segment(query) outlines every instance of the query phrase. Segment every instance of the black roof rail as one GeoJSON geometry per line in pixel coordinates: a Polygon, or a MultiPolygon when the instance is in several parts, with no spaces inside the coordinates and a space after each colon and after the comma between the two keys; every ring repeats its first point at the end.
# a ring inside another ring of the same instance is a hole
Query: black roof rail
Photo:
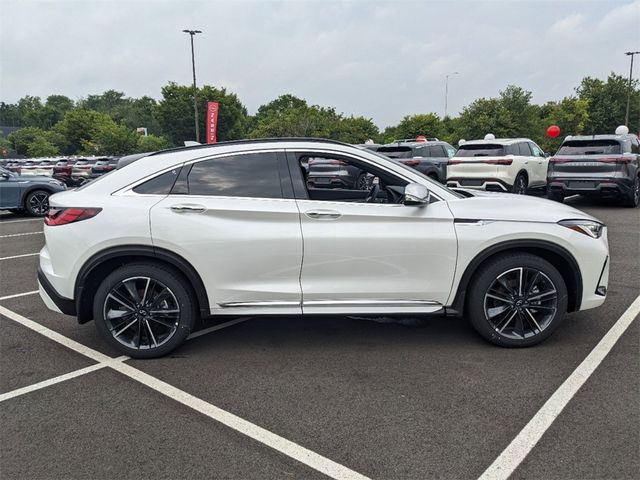
{"type": "Polygon", "coordinates": [[[238,145],[271,142],[316,142],[328,143],[345,146],[353,146],[353,145],[343,142],[335,140],[311,137],[283,137],[279,138],[275,138],[247,139],[218,142],[214,144],[207,144],[179,147],[163,150],[162,150],[148,154],[147,156],[159,155],[161,154],[174,152],[195,150],[219,146],[238,145]]]}

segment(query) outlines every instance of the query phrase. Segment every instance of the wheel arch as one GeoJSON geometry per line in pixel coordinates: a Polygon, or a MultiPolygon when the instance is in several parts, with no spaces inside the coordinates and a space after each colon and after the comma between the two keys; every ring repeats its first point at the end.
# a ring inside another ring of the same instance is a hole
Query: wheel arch
{"type": "Polygon", "coordinates": [[[78,322],[85,323],[93,319],[93,309],[92,302],[93,296],[101,281],[110,272],[122,265],[137,261],[150,261],[155,263],[168,265],[175,268],[184,276],[195,296],[197,303],[197,309],[203,318],[210,315],[210,309],[206,289],[202,280],[196,269],[184,258],[166,249],[143,245],[124,245],[105,249],[95,254],[87,260],[80,270],[76,279],[74,290],[78,322]]]}
{"type": "Polygon", "coordinates": [[[550,262],[561,274],[567,287],[568,295],[568,312],[576,311],[580,309],[583,287],[582,276],[577,262],[571,253],[561,246],[545,240],[509,240],[489,247],[479,253],[467,266],[458,285],[454,299],[450,308],[455,312],[462,314],[464,310],[467,289],[471,281],[482,265],[499,255],[510,253],[529,253],[540,257],[550,262]]]}
{"type": "Polygon", "coordinates": [[[34,185],[30,185],[25,188],[21,193],[20,206],[22,208],[26,208],[26,200],[29,194],[37,190],[42,190],[48,192],[50,196],[57,192],[52,188],[47,185],[40,185],[36,184],[34,185]]]}

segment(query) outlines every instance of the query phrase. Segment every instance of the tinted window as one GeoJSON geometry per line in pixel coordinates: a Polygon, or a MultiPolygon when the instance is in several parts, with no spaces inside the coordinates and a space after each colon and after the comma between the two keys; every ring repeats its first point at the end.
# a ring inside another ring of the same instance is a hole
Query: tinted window
{"type": "Polygon", "coordinates": [[[433,157],[446,157],[447,155],[442,145],[433,145],[429,147],[430,151],[430,156],[433,157]]]}
{"type": "Polygon", "coordinates": [[[139,194],[169,194],[178,176],[181,169],[179,168],[175,168],[141,184],[133,188],[133,191],[139,194]]]}
{"type": "Polygon", "coordinates": [[[455,155],[457,157],[475,157],[498,156],[503,156],[506,154],[503,146],[495,144],[465,144],[461,145],[455,155]]]}
{"type": "Polygon", "coordinates": [[[631,152],[636,154],[640,153],[640,143],[637,138],[632,138],[631,143],[632,143],[631,148],[631,152]]]}
{"type": "Polygon", "coordinates": [[[188,176],[189,194],[196,195],[230,196],[241,197],[276,198],[282,198],[282,193],[278,168],[278,157],[276,153],[256,153],[218,158],[204,161],[194,164],[188,176]]]}
{"type": "Polygon", "coordinates": [[[557,153],[557,155],[589,155],[612,154],[621,154],[621,147],[619,142],[615,140],[597,140],[579,140],[567,141],[563,143],[557,153]]]}
{"type": "Polygon", "coordinates": [[[531,150],[528,143],[527,142],[523,142],[518,144],[519,151],[521,156],[531,156],[532,154],[531,150]]]}
{"type": "Polygon", "coordinates": [[[401,146],[387,146],[385,147],[380,147],[377,152],[382,154],[391,158],[413,158],[413,153],[411,147],[401,146]]]}

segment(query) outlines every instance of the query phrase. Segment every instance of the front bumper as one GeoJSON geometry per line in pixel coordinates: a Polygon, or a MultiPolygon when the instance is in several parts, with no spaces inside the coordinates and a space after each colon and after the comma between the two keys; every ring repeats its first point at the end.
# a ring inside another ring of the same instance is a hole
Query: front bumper
{"type": "Polygon", "coordinates": [[[77,316],[77,310],[74,300],[66,298],[60,295],[49,281],[40,267],[38,267],[37,278],[38,276],[39,292],[42,299],[48,308],[59,313],[61,313],[72,316],[77,316]]]}
{"type": "Polygon", "coordinates": [[[568,177],[548,177],[548,188],[550,192],[561,193],[566,196],[577,194],[595,194],[604,197],[615,197],[632,194],[633,180],[626,178],[580,177],[582,178],[568,177]]]}

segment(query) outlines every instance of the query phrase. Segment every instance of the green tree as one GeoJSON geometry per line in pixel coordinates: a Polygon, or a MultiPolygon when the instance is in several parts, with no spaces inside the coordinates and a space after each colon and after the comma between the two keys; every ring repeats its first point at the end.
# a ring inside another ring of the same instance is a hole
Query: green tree
{"type": "Polygon", "coordinates": [[[574,97],[566,97],[558,102],[548,102],[540,107],[542,128],[545,132],[550,125],[556,125],[560,127],[561,135],[555,139],[549,138],[546,134],[542,134],[537,143],[547,152],[554,152],[561,145],[563,138],[567,135],[579,135],[585,133],[586,124],[589,120],[588,109],[588,102],[574,97]]]}
{"type": "Polygon", "coordinates": [[[28,95],[18,100],[17,104],[20,126],[27,127],[47,128],[47,123],[45,108],[39,97],[28,95]]]}
{"type": "Polygon", "coordinates": [[[364,117],[359,117],[351,116],[342,118],[337,123],[337,128],[335,132],[334,139],[349,143],[357,144],[361,144],[370,139],[376,141],[379,139],[380,133],[378,127],[374,124],[372,120],[364,117]]]}
{"type": "Polygon", "coordinates": [[[87,146],[82,142],[87,142],[91,143],[98,131],[109,126],[114,124],[113,120],[106,114],[84,109],[75,109],[67,112],[62,121],[55,125],[54,131],[58,133],[64,137],[67,143],[63,152],[66,154],[74,154],[83,150],[87,146]]]}
{"type": "Polygon", "coordinates": [[[171,145],[169,141],[165,138],[160,136],[152,135],[146,136],[139,136],[139,138],[136,146],[132,153],[138,153],[153,152],[168,149],[171,145]]]}
{"type": "Polygon", "coordinates": [[[394,138],[385,138],[386,142],[401,138],[415,138],[421,135],[428,137],[434,137],[441,138],[444,134],[443,123],[439,116],[434,113],[429,113],[425,114],[418,114],[405,116],[392,132],[398,137],[394,138]]]}
{"type": "Polygon", "coordinates": [[[19,110],[17,104],[11,104],[3,102],[0,102],[0,125],[5,126],[9,126],[16,127],[21,126],[19,110]]]}
{"type": "Polygon", "coordinates": [[[37,127],[24,127],[12,133],[7,137],[7,141],[11,144],[12,148],[17,154],[33,156],[35,149],[43,149],[49,145],[55,149],[55,153],[40,154],[43,155],[57,155],[66,143],[64,138],[55,132],[50,131],[46,131],[37,127]],[[38,146],[31,147],[34,144],[38,146]]]}
{"type": "Polygon", "coordinates": [[[119,125],[112,122],[105,122],[99,126],[90,138],[82,140],[82,153],[97,155],[121,155],[130,153],[138,146],[138,134],[133,130],[122,124],[119,125]]]}
{"type": "Polygon", "coordinates": [[[75,106],[73,100],[63,95],[49,95],[44,106],[45,128],[50,128],[63,119],[65,114],[75,106]]]}
{"type": "Polygon", "coordinates": [[[131,100],[125,96],[123,92],[112,90],[108,90],[101,94],[95,94],[87,96],[87,98],[79,101],[79,106],[84,109],[91,110],[105,114],[112,118],[117,123],[118,123],[124,120],[131,103],[131,100]]]}
{"type": "Polygon", "coordinates": [[[28,145],[27,149],[27,153],[29,157],[49,157],[59,155],[60,151],[59,148],[42,136],[36,138],[28,145]]]}
{"type": "MultiPolygon", "coordinates": [[[[605,82],[599,79],[586,76],[576,90],[579,99],[587,102],[588,119],[585,124],[585,134],[596,134],[613,133],[617,126],[624,124],[628,91],[629,93],[628,80],[622,76],[611,73],[605,82]]],[[[640,128],[640,83],[633,79],[631,87],[631,100],[630,105],[629,128],[631,132],[638,132],[640,128]]]]}
{"type": "MultiPolygon", "coordinates": [[[[175,145],[182,145],[185,140],[195,140],[194,116],[193,107],[193,87],[179,85],[173,81],[162,88],[162,98],[158,105],[158,118],[164,135],[175,145]]],[[[219,141],[239,139],[246,135],[247,111],[236,95],[223,88],[218,89],[212,86],[205,85],[198,90],[198,97],[199,125],[202,143],[206,142],[206,120],[207,102],[214,101],[219,102],[219,109],[217,131],[217,137],[219,141]]]]}

